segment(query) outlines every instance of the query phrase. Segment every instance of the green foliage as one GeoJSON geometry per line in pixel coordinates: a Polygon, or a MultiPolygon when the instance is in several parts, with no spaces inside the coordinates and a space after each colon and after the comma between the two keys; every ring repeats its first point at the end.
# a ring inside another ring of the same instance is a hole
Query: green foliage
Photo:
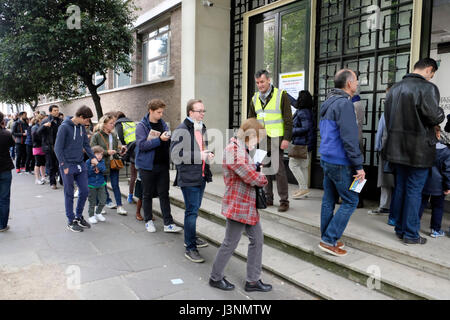
{"type": "Polygon", "coordinates": [[[29,101],[40,95],[50,95],[56,98],[68,99],[81,94],[78,89],[81,83],[88,88],[95,102],[98,116],[102,114],[100,100],[96,91],[99,85],[92,84],[92,76],[97,72],[104,74],[110,69],[129,72],[133,69],[129,58],[133,48],[132,24],[135,18],[134,12],[136,8],[132,1],[114,0],[78,0],[76,4],[80,9],[80,29],[70,28],[75,13],[66,10],[74,3],[66,0],[0,0],[0,100],[11,102],[29,101]]]}

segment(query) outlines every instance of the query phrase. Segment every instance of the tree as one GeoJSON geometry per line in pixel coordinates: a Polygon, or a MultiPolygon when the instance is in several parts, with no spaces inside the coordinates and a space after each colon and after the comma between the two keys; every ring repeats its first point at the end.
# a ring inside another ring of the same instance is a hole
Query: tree
{"type": "Polygon", "coordinates": [[[5,48],[0,50],[0,97],[12,101],[30,102],[42,93],[58,98],[69,99],[80,94],[79,90],[80,84],[88,89],[92,96],[98,117],[103,115],[100,99],[96,89],[105,82],[107,70],[111,69],[128,73],[132,70],[130,58],[133,48],[133,37],[132,33],[135,7],[133,1],[113,0],[80,0],[75,7],[68,0],[0,0],[0,45],[5,48]],[[97,71],[103,76],[103,80],[98,84],[93,83],[93,76],[97,71]]]}

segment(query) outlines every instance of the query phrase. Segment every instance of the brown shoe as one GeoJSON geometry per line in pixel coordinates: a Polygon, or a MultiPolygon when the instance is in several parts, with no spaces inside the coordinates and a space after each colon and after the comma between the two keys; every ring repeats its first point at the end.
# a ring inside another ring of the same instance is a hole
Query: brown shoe
{"type": "Polygon", "coordinates": [[[136,215],[136,219],[139,221],[143,221],[143,218],[139,212],[137,212],[136,215]]]}
{"type": "Polygon", "coordinates": [[[343,249],[345,245],[344,244],[342,241],[337,241],[337,242],[336,246],[341,249],[343,249]]]}
{"type": "Polygon", "coordinates": [[[57,186],[55,185],[51,185],[51,188],[54,190],[58,189],[57,188],[57,186]]]}
{"type": "Polygon", "coordinates": [[[340,248],[336,245],[337,246],[329,246],[322,242],[319,243],[319,248],[323,251],[335,256],[345,256],[347,253],[347,251],[340,248]]]}
{"type": "Polygon", "coordinates": [[[281,203],[279,209],[278,207],[278,212],[286,212],[289,208],[289,204],[287,203],[281,203]]]}

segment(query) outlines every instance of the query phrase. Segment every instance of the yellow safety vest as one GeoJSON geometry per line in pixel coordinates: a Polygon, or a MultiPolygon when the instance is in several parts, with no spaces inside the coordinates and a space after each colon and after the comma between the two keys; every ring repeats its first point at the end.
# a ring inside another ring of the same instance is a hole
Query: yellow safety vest
{"type": "Polygon", "coordinates": [[[135,141],[136,139],[136,134],[135,136],[136,128],[136,124],[133,122],[122,122],[123,130],[124,140],[127,145],[130,143],[135,141]]]}
{"type": "Polygon", "coordinates": [[[277,137],[284,136],[284,124],[283,117],[281,109],[281,97],[284,90],[280,90],[274,87],[272,96],[270,100],[266,105],[263,110],[262,105],[260,98],[259,100],[260,93],[256,92],[253,97],[253,103],[255,107],[255,111],[257,115],[257,120],[262,124],[263,124],[269,137],[277,137]]]}

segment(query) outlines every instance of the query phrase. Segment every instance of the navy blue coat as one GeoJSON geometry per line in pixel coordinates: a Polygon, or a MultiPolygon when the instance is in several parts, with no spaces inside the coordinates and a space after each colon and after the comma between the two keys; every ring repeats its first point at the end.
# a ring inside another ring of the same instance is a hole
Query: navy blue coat
{"type": "Polygon", "coordinates": [[[314,138],[314,123],[311,110],[304,108],[302,109],[298,109],[295,113],[293,117],[293,121],[292,142],[295,145],[308,145],[308,151],[312,151],[314,147],[315,143],[314,138]]]}
{"type": "Polygon", "coordinates": [[[431,169],[431,174],[429,175],[423,190],[422,193],[428,195],[443,195],[444,190],[450,190],[450,149],[446,147],[440,149],[436,148],[436,157],[433,165],[431,169]]]}

